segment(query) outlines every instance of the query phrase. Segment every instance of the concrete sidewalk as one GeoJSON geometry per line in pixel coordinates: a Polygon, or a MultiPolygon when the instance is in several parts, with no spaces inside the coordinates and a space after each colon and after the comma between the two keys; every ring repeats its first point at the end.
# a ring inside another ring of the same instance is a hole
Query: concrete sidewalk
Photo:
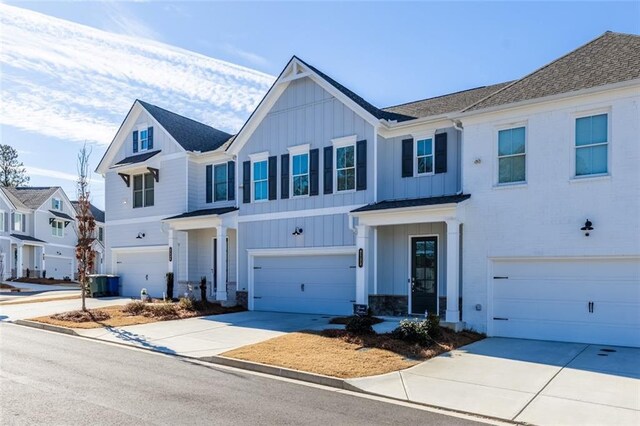
{"type": "Polygon", "coordinates": [[[489,338],[427,361],[409,369],[379,376],[348,380],[347,384],[366,392],[456,410],[516,421],[542,425],[600,425],[605,424],[640,425],[640,349],[516,339],[489,338]]]}
{"type": "MultiPolygon", "coordinates": [[[[27,319],[69,311],[81,309],[81,300],[79,299],[61,300],[53,300],[41,302],[9,305],[4,305],[0,304],[0,321],[14,321],[20,319],[27,319]]],[[[94,308],[117,305],[122,305],[131,302],[130,298],[113,297],[96,299],[90,298],[86,298],[86,304],[88,308],[94,308]]],[[[42,297],[32,297],[39,300],[42,297]]]]}

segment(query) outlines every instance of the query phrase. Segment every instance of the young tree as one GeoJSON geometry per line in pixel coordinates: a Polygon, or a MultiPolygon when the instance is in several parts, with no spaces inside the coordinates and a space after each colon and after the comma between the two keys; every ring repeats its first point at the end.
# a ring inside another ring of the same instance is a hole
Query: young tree
{"type": "Polygon", "coordinates": [[[26,170],[22,162],[18,161],[18,153],[16,149],[9,145],[0,144],[0,185],[4,187],[14,187],[27,185],[30,179],[26,174],[26,170]]]}
{"type": "Polygon", "coordinates": [[[76,217],[77,236],[76,255],[78,270],[78,280],[81,285],[82,310],[86,312],[86,302],[85,298],[88,286],[88,274],[92,270],[94,261],[94,255],[92,245],[95,239],[95,231],[96,225],[95,220],[90,210],[89,171],[89,159],[91,152],[85,144],[78,154],[78,161],[77,166],[78,170],[77,193],[78,199],[76,217]]]}

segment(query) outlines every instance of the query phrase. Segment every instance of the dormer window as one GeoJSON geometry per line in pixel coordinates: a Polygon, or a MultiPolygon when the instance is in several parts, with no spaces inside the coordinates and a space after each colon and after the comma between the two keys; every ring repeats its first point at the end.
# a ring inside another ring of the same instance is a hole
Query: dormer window
{"type": "Polygon", "coordinates": [[[145,129],[140,131],[140,150],[143,151],[148,150],[148,129],[145,129]]]}
{"type": "Polygon", "coordinates": [[[133,152],[136,153],[140,151],[145,151],[153,149],[153,127],[140,126],[137,130],[133,132],[133,152]]]}
{"type": "Polygon", "coordinates": [[[61,200],[57,198],[53,198],[52,201],[52,209],[55,210],[62,210],[62,204],[61,200]]]}

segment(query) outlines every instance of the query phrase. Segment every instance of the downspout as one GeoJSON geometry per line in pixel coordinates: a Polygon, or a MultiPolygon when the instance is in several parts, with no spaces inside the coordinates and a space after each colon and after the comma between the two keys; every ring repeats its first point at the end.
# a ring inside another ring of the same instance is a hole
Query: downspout
{"type": "MultiPolygon", "coordinates": [[[[457,196],[463,193],[463,183],[462,162],[463,154],[462,152],[463,148],[462,139],[460,139],[460,145],[459,156],[460,160],[458,164],[460,169],[459,171],[460,175],[460,190],[456,192],[457,196]]],[[[458,131],[458,138],[462,138],[463,132],[464,129],[460,120],[456,120],[452,120],[454,129],[458,131]]]]}

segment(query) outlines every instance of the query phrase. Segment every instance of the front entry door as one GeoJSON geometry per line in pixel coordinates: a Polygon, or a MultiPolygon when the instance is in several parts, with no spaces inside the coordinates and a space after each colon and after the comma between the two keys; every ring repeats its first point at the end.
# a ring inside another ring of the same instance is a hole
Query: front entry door
{"type": "Polygon", "coordinates": [[[411,299],[411,313],[423,315],[426,311],[437,315],[437,252],[437,237],[411,237],[411,275],[410,279],[411,299]]]}

